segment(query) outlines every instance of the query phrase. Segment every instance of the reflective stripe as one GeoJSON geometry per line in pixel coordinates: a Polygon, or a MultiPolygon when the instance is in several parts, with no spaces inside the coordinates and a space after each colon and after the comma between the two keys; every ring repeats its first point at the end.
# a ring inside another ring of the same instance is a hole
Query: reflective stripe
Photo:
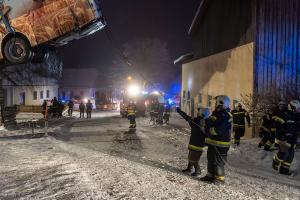
{"type": "Polygon", "coordinates": [[[213,121],[216,121],[217,119],[217,117],[213,116],[208,117],[213,121]]]}
{"type": "Polygon", "coordinates": [[[240,139],[234,139],[235,142],[240,142],[240,139]]]}
{"type": "Polygon", "coordinates": [[[205,141],[206,143],[214,146],[225,147],[230,147],[230,142],[226,142],[214,140],[209,138],[206,138],[205,141]]]}
{"type": "Polygon", "coordinates": [[[194,145],[189,144],[188,147],[188,149],[198,151],[203,151],[205,147],[194,146],[194,145]]]}
{"type": "Polygon", "coordinates": [[[216,179],[220,181],[225,181],[225,176],[215,176],[215,180],[216,179]]]}
{"type": "Polygon", "coordinates": [[[282,165],[289,166],[291,166],[291,163],[286,162],[282,162],[282,165]]]}
{"type": "Polygon", "coordinates": [[[232,114],[235,115],[245,114],[245,112],[237,112],[235,113],[232,114]]]}
{"type": "Polygon", "coordinates": [[[276,132],[276,128],[271,128],[271,132],[276,132]]]}
{"type": "Polygon", "coordinates": [[[227,112],[230,117],[232,118],[234,116],[229,112],[227,112]]]}
{"type": "Polygon", "coordinates": [[[273,143],[269,140],[268,140],[265,145],[271,147],[273,146],[273,143]]]}
{"type": "Polygon", "coordinates": [[[234,127],[238,127],[243,128],[245,127],[245,125],[233,124],[234,127]]]}
{"type": "Polygon", "coordinates": [[[290,167],[291,166],[287,166],[282,164],[281,167],[282,168],[289,169],[290,167]]]}
{"type": "Polygon", "coordinates": [[[214,127],[213,126],[210,130],[210,134],[213,135],[217,135],[217,132],[216,132],[214,127]]]}
{"type": "Polygon", "coordinates": [[[279,159],[278,155],[277,154],[274,156],[274,160],[278,162],[283,162],[283,160],[279,159]]]}
{"type": "Polygon", "coordinates": [[[273,120],[282,124],[286,123],[285,122],[283,118],[282,120],[282,118],[277,116],[273,116],[272,118],[273,120]]]}

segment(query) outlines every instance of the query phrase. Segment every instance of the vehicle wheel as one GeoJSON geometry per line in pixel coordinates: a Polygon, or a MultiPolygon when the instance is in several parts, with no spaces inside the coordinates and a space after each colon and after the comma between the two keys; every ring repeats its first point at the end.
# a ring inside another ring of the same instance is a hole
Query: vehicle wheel
{"type": "Polygon", "coordinates": [[[32,53],[30,45],[24,38],[17,36],[9,38],[4,44],[3,49],[3,54],[7,61],[12,64],[19,64],[27,62],[30,60],[32,53]]]}

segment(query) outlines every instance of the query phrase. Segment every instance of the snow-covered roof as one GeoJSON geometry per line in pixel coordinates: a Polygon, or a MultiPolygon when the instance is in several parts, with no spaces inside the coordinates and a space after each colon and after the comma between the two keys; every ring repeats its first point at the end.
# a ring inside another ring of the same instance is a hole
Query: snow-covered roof
{"type": "Polygon", "coordinates": [[[179,58],[174,61],[175,66],[177,64],[183,63],[191,59],[193,59],[194,54],[193,53],[189,53],[184,55],[183,55],[179,57],[179,58]]]}

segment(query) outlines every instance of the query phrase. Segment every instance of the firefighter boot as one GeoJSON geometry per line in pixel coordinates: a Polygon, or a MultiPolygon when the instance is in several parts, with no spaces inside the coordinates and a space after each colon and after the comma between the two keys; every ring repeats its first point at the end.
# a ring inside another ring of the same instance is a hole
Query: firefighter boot
{"type": "Polygon", "coordinates": [[[192,166],[189,162],[188,165],[189,166],[185,169],[181,171],[184,173],[191,173],[192,171],[192,166]]]}
{"type": "Polygon", "coordinates": [[[195,177],[200,175],[201,174],[201,170],[199,164],[194,166],[195,170],[195,172],[191,174],[191,176],[195,176],[195,177]]]}
{"type": "Polygon", "coordinates": [[[212,175],[208,174],[204,177],[200,178],[201,181],[209,183],[214,183],[215,179],[212,175]]]}

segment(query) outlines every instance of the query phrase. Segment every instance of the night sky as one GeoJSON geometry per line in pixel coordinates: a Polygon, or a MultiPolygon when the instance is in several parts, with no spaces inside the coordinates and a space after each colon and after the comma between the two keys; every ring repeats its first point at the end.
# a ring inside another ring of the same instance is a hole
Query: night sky
{"type": "MultiPolygon", "coordinates": [[[[171,82],[175,81],[179,82],[180,78],[180,66],[174,66],[172,62],[181,55],[186,53],[191,52],[191,41],[187,33],[199,4],[200,0],[112,0],[101,0],[102,10],[107,22],[107,25],[112,32],[115,42],[121,49],[125,43],[133,43],[138,40],[149,39],[157,39],[166,43],[170,58],[169,66],[163,68],[174,72],[174,80],[170,80],[168,85],[165,85],[165,88],[170,86],[171,82]]],[[[69,44],[59,48],[60,53],[64,62],[64,67],[69,68],[88,68],[93,67],[98,68],[100,72],[104,73],[116,63],[115,61],[120,59],[113,46],[107,37],[103,30],[89,37],[74,41],[69,44]]],[[[167,77],[159,77],[163,79],[167,77]]]]}

